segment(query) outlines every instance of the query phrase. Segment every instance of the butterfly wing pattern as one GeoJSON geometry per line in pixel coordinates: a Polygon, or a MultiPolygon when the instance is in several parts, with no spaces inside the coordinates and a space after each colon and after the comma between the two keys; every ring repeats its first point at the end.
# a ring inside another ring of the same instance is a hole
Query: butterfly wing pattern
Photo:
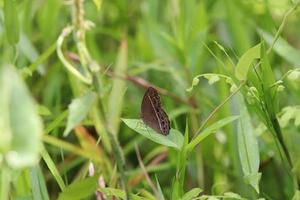
{"type": "Polygon", "coordinates": [[[147,125],[153,129],[157,132],[164,135],[168,135],[169,133],[170,127],[170,123],[168,117],[168,116],[161,106],[161,103],[159,95],[156,89],[152,87],[149,87],[145,93],[142,101],[141,108],[141,118],[146,125],[147,125]]]}

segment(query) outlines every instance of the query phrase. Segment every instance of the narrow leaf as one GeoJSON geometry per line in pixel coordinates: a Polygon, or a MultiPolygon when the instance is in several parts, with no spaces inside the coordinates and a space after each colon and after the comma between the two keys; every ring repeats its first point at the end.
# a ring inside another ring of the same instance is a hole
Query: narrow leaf
{"type": "Polygon", "coordinates": [[[33,200],[39,200],[41,199],[45,200],[49,200],[49,197],[44,176],[41,169],[39,165],[36,166],[30,169],[30,173],[32,189],[33,200]]]}
{"type": "MultiPolygon", "coordinates": [[[[108,120],[110,127],[115,132],[117,133],[119,129],[120,119],[120,117],[122,109],[126,87],[126,82],[123,80],[118,78],[114,78],[116,79],[113,79],[113,84],[109,98],[108,111],[108,120]]],[[[128,63],[127,64],[128,50],[127,42],[125,39],[121,44],[118,55],[116,65],[114,72],[116,76],[124,77],[126,74],[128,63]]]]}
{"type": "Polygon", "coordinates": [[[251,123],[250,117],[247,110],[246,106],[242,98],[240,98],[240,103],[239,101],[240,109],[241,117],[240,117],[238,125],[238,132],[237,136],[238,144],[238,150],[240,162],[244,176],[244,178],[245,182],[252,186],[259,194],[259,182],[261,174],[259,172],[258,174],[259,164],[259,149],[257,140],[254,131],[255,130],[251,123]]]}
{"type": "Polygon", "coordinates": [[[159,200],[165,200],[163,193],[158,180],[157,176],[155,176],[156,180],[156,183],[159,195],[159,200]]]}
{"type": "Polygon", "coordinates": [[[41,152],[42,157],[48,168],[55,179],[57,183],[61,190],[64,190],[65,189],[65,185],[63,180],[59,173],[58,169],[57,169],[55,164],[54,162],[47,151],[43,148],[41,152]]]}
{"type": "Polygon", "coordinates": [[[239,116],[232,116],[225,118],[218,121],[213,124],[205,129],[194,139],[187,145],[187,150],[188,152],[192,151],[195,147],[197,145],[206,138],[213,133],[214,133],[219,129],[224,126],[230,123],[239,118],[239,116]]]}
{"type": "Polygon", "coordinates": [[[73,100],[69,106],[69,113],[67,121],[67,125],[65,130],[63,134],[65,136],[67,136],[71,130],[83,120],[87,115],[93,102],[94,97],[94,93],[90,91],[89,90],[86,94],[80,97],[73,100]]]}

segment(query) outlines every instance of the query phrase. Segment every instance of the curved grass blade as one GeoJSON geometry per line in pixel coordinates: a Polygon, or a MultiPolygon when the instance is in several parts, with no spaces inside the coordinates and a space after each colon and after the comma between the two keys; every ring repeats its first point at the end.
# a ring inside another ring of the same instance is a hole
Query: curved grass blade
{"type": "Polygon", "coordinates": [[[226,118],[225,118],[218,121],[205,129],[193,140],[187,145],[187,152],[189,152],[194,149],[197,145],[207,137],[213,133],[215,132],[222,127],[235,120],[239,118],[239,116],[231,116],[226,118]]]}

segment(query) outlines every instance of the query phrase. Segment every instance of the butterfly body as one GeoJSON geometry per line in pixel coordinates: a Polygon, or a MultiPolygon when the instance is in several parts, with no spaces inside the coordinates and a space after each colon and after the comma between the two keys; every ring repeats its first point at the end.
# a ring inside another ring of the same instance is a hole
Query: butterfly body
{"type": "Polygon", "coordinates": [[[166,113],[161,106],[161,103],[159,95],[156,89],[152,87],[149,87],[145,93],[142,101],[141,108],[141,118],[145,124],[153,129],[157,132],[164,135],[168,135],[169,133],[170,127],[170,123],[168,117],[166,113]]]}

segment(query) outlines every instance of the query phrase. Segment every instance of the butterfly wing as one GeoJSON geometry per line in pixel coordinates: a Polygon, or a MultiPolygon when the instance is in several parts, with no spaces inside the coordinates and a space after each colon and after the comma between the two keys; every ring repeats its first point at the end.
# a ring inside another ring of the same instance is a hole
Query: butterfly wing
{"type": "Polygon", "coordinates": [[[143,98],[141,106],[141,118],[146,125],[147,125],[159,133],[164,134],[162,125],[160,119],[161,111],[160,98],[155,88],[149,87],[146,92],[143,98]]]}
{"type": "Polygon", "coordinates": [[[160,121],[162,130],[162,134],[164,135],[168,135],[169,134],[170,126],[170,122],[168,116],[165,111],[161,108],[160,112],[160,116],[159,114],[161,120],[160,121]]]}

